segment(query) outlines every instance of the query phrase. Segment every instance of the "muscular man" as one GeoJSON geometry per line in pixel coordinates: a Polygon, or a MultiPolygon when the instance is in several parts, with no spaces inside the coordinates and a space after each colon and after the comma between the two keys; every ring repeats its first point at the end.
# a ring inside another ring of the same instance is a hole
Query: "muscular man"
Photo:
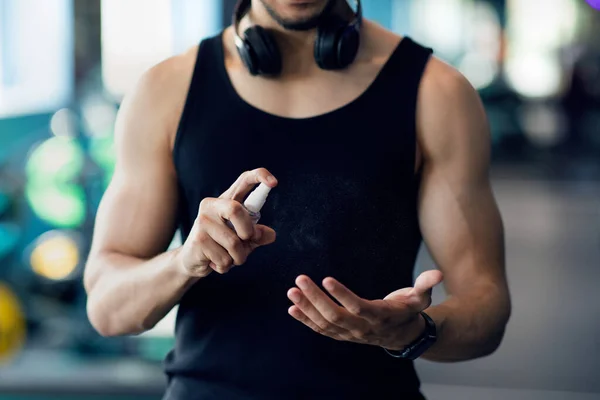
{"type": "Polygon", "coordinates": [[[178,303],[176,345],[165,361],[169,381],[165,399],[423,399],[412,361],[417,356],[436,362],[453,362],[486,356],[498,349],[511,310],[504,266],[503,229],[488,177],[490,142],[485,114],[477,93],[456,70],[432,56],[430,50],[405,37],[400,37],[355,14],[344,0],[242,0],[236,25],[149,70],[122,105],[116,127],[117,161],[115,176],[99,208],[93,246],[85,272],[89,319],[102,336],[138,334],[151,328],[178,303]],[[259,181],[273,188],[256,227],[241,203],[259,181]],[[425,271],[413,282],[414,259],[423,240],[440,270],[425,271]],[[449,298],[440,305],[431,306],[430,290],[443,280],[449,298]],[[180,229],[185,240],[181,248],[166,251],[176,229],[180,229]]]}

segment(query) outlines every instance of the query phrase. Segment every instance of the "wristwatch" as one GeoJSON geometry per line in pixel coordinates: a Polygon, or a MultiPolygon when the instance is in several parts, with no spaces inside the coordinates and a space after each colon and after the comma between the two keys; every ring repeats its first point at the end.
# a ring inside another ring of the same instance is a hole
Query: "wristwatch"
{"type": "Polygon", "coordinates": [[[393,350],[384,349],[387,353],[393,357],[403,359],[414,360],[419,357],[437,341],[437,332],[435,323],[426,313],[421,311],[420,314],[424,319],[426,324],[425,330],[422,335],[402,350],[397,351],[393,350]]]}

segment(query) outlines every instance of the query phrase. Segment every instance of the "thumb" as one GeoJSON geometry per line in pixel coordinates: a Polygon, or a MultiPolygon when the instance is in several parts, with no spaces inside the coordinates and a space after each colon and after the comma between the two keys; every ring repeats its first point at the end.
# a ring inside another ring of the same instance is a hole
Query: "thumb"
{"type": "Polygon", "coordinates": [[[442,282],[443,278],[442,272],[438,270],[430,270],[424,272],[418,276],[415,282],[414,287],[415,294],[420,295],[430,295],[432,288],[442,282]]]}
{"type": "Polygon", "coordinates": [[[431,292],[432,288],[441,282],[443,278],[443,274],[438,270],[432,270],[421,273],[417,278],[413,287],[402,288],[391,293],[384,298],[385,300],[397,302],[412,307],[421,311],[430,305],[431,301],[431,292]]]}
{"type": "Polygon", "coordinates": [[[262,246],[268,245],[276,241],[276,233],[273,229],[268,227],[264,225],[256,225],[255,228],[254,234],[250,241],[253,248],[256,248],[262,246]]]}

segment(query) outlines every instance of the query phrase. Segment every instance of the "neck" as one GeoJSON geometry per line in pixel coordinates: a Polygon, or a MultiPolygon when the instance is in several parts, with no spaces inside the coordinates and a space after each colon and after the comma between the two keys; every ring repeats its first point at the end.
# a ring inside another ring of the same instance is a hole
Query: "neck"
{"type": "MultiPolygon", "coordinates": [[[[259,25],[269,30],[275,38],[278,44],[283,60],[284,73],[299,74],[309,72],[317,67],[314,57],[314,45],[317,34],[317,29],[313,29],[304,31],[294,31],[286,29],[280,25],[273,19],[260,1],[252,1],[251,9],[242,20],[240,24],[240,33],[252,25],[259,25]]],[[[352,10],[345,0],[338,0],[332,11],[337,14],[345,16],[352,15],[352,10]]]]}

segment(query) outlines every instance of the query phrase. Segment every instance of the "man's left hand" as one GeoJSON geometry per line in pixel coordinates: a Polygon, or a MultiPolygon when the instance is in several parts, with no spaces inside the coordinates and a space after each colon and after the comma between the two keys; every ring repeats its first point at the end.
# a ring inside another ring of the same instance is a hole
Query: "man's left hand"
{"type": "Polygon", "coordinates": [[[381,300],[368,300],[359,297],[335,279],[327,278],[323,280],[323,286],[341,305],[337,304],[307,276],[301,275],[296,280],[296,286],[288,291],[288,297],[295,304],[288,309],[290,315],[318,333],[338,340],[379,346],[391,350],[402,350],[424,332],[425,324],[419,313],[431,305],[431,289],[443,280],[442,272],[435,270],[430,270],[422,273],[416,280],[414,286],[394,291],[381,300]]]}

